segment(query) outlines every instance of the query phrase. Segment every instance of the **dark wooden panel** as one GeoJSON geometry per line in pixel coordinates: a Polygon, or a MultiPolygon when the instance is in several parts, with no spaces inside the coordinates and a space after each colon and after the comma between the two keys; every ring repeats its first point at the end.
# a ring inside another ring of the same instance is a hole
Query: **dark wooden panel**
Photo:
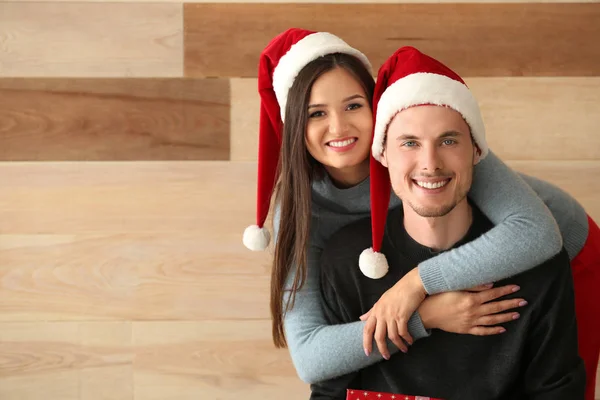
{"type": "Polygon", "coordinates": [[[185,76],[255,77],[260,52],[274,36],[290,27],[332,32],[367,54],[376,68],[401,45],[412,45],[441,60],[465,76],[585,76],[600,75],[600,4],[505,4],[431,4],[185,4],[184,14],[185,32],[185,76]]]}
{"type": "Polygon", "coordinates": [[[62,79],[0,79],[0,160],[229,160],[230,100],[229,81],[225,79],[62,79]]]}

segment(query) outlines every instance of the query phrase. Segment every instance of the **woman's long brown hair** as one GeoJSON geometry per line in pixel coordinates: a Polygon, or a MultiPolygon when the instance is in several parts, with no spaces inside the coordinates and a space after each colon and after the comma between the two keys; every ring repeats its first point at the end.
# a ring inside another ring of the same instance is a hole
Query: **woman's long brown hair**
{"type": "Polygon", "coordinates": [[[296,292],[302,288],[307,276],[307,248],[309,236],[311,213],[311,180],[321,178],[325,170],[309,153],[306,146],[305,137],[308,118],[308,104],[313,84],[323,74],[336,68],[343,68],[355,77],[364,89],[369,105],[371,105],[374,86],[374,79],[362,63],[355,57],[345,54],[336,53],[323,56],[306,65],[298,75],[289,91],[285,113],[278,181],[276,188],[275,203],[279,206],[280,216],[271,277],[271,288],[270,305],[272,320],[272,335],[275,346],[279,348],[287,346],[284,330],[284,318],[286,313],[294,304],[296,292]],[[291,287],[285,287],[293,268],[295,273],[291,287]]]}

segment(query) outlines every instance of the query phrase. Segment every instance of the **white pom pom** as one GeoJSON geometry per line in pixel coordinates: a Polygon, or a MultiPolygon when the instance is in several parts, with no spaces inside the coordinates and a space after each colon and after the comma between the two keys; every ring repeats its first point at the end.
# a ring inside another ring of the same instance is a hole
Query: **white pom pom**
{"type": "Polygon", "coordinates": [[[261,251],[265,250],[268,246],[270,242],[270,235],[269,231],[265,227],[261,228],[257,225],[251,225],[246,228],[243,235],[243,242],[245,246],[249,249],[253,251],[261,251]]]}
{"type": "Polygon", "coordinates": [[[381,253],[373,251],[373,248],[369,248],[362,252],[359,258],[359,267],[362,273],[366,276],[372,279],[379,279],[386,275],[389,269],[386,257],[381,253]]]}

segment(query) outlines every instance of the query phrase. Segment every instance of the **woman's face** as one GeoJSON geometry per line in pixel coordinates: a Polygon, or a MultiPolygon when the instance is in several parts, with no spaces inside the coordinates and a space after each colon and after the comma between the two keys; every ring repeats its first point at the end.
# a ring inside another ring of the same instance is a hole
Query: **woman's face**
{"type": "Polygon", "coordinates": [[[309,152],[317,161],[321,163],[332,177],[341,174],[353,174],[352,170],[358,168],[364,168],[368,161],[373,126],[372,113],[366,94],[362,86],[356,78],[343,68],[336,68],[320,76],[313,84],[308,105],[308,119],[306,131],[306,145],[309,152]]]}

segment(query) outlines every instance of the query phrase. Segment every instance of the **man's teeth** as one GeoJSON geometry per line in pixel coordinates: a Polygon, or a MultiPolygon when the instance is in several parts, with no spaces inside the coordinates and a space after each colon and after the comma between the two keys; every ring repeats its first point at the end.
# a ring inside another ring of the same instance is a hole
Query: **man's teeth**
{"type": "Polygon", "coordinates": [[[434,182],[428,182],[416,181],[417,185],[424,188],[431,189],[436,189],[444,186],[450,181],[448,180],[444,180],[446,181],[434,182]]]}
{"type": "Polygon", "coordinates": [[[341,141],[332,141],[328,143],[329,146],[334,147],[344,147],[349,145],[353,143],[358,139],[355,138],[351,138],[353,139],[349,139],[341,141]]]}

